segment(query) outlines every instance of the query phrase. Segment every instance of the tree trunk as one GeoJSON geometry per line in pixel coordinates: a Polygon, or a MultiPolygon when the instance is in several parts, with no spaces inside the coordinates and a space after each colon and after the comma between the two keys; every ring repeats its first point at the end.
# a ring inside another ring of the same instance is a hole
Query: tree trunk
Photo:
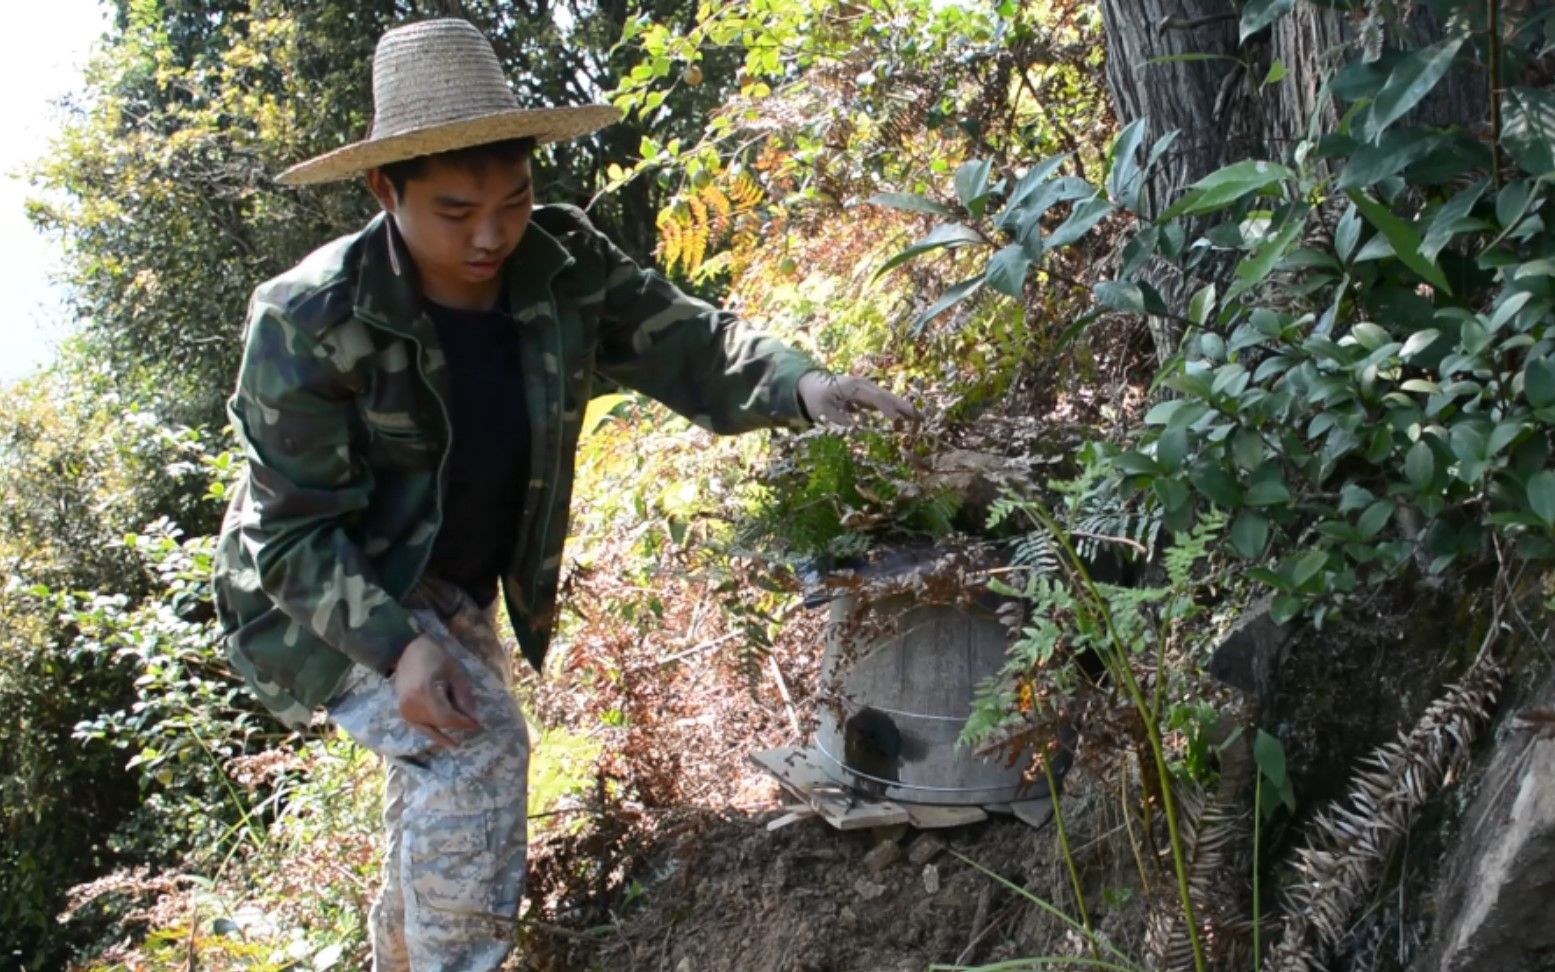
{"type": "MultiPolygon", "coordinates": [[[[1145,215],[1159,214],[1186,186],[1223,165],[1249,158],[1284,160],[1309,131],[1316,111],[1317,131],[1333,131],[1339,118],[1333,101],[1322,90],[1335,71],[1356,56],[1357,26],[1349,14],[1306,2],[1243,44],[1238,42],[1240,7],[1231,0],[1101,0],[1108,46],[1107,81],[1120,125],[1145,115],[1150,119],[1146,144],[1169,131],[1179,131],[1178,139],[1150,178],[1142,198],[1145,215]],[[1276,57],[1286,67],[1286,78],[1275,85],[1262,83],[1276,57]],[[1163,62],[1157,59],[1193,54],[1196,60],[1163,62]]],[[[1460,68],[1446,77],[1410,118],[1426,123],[1471,125],[1489,115],[1483,72],[1460,68]]],[[[1159,259],[1146,267],[1145,275],[1170,307],[1182,312],[1192,292],[1207,280],[1187,279],[1159,259]]],[[[1441,37],[1442,24],[1422,5],[1408,20],[1404,42],[1413,49],[1441,37]]],[[[1176,321],[1151,317],[1149,323],[1159,362],[1175,354],[1183,334],[1176,321]]],[[[1200,270],[1211,279],[1230,272],[1230,259],[1200,270]]]]}

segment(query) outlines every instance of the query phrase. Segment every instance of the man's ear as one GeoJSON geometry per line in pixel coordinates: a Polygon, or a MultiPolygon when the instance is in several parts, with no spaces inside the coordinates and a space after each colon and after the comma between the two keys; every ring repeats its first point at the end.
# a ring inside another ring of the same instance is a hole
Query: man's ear
{"type": "Polygon", "coordinates": [[[374,168],[367,171],[367,180],[370,191],[386,212],[393,213],[397,210],[398,198],[393,183],[381,168],[374,168]]]}

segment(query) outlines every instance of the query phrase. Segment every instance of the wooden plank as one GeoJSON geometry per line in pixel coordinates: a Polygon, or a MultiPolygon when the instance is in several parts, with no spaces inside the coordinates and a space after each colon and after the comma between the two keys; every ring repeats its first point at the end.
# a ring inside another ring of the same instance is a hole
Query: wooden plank
{"type": "Polygon", "coordinates": [[[1051,799],[1046,797],[1016,802],[1011,805],[1011,810],[1018,819],[1035,829],[1042,829],[1053,817],[1053,808],[1051,799]]]}
{"type": "Polygon", "coordinates": [[[875,800],[856,794],[832,778],[821,761],[808,749],[801,747],[785,747],[753,753],[750,758],[759,767],[772,774],[784,788],[796,798],[808,804],[830,825],[840,830],[865,829],[910,822],[907,812],[902,806],[890,801],[875,800]]]}
{"type": "Polygon", "coordinates": [[[921,829],[937,829],[969,825],[986,820],[988,815],[983,808],[977,806],[957,805],[936,805],[904,803],[910,822],[914,827],[921,829]]]}
{"type": "Polygon", "coordinates": [[[802,805],[785,807],[789,812],[769,822],[766,826],[767,832],[772,832],[798,822],[816,817],[818,813],[811,805],[802,805]]]}

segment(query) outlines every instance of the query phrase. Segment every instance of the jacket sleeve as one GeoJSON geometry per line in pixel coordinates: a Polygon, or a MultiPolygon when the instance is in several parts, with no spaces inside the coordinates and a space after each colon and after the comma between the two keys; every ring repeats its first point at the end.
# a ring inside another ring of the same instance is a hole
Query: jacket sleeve
{"type": "Polygon", "coordinates": [[[597,367],[602,376],[655,398],[700,425],[723,434],[777,426],[804,428],[810,424],[796,394],[800,376],[820,368],[811,358],[708,303],[684,294],[658,273],[642,268],[588,223],[581,211],[577,211],[590,243],[602,260],[605,278],[597,367]]]}
{"type": "Polygon", "coordinates": [[[368,506],[370,476],[352,454],[354,398],[345,372],[316,338],[260,294],[252,305],[237,389],[228,410],[248,460],[249,500],[239,525],[241,540],[258,571],[260,587],[289,618],[357,662],[386,674],[418,631],[409,612],[380,585],[368,557],[347,532],[347,521],[368,506]]]}

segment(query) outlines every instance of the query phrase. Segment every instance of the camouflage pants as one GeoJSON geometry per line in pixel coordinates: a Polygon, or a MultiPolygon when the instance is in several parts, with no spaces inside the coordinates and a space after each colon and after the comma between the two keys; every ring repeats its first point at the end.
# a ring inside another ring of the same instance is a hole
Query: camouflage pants
{"type": "Polygon", "coordinates": [[[457,735],[462,744],[450,750],[439,746],[401,719],[392,682],[360,666],[328,709],[332,721],[361,745],[380,755],[386,766],[384,822],[386,834],[382,889],[370,915],[374,972],[483,972],[498,969],[513,947],[526,866],[528,738],[524,719],[511,693],[511,659],[494,632],[490,618],[461,593],[444,585],[422,585],[407,601],[425,630],[441,636],[469,675],[475,691],[481,730],[457,735]]]}

